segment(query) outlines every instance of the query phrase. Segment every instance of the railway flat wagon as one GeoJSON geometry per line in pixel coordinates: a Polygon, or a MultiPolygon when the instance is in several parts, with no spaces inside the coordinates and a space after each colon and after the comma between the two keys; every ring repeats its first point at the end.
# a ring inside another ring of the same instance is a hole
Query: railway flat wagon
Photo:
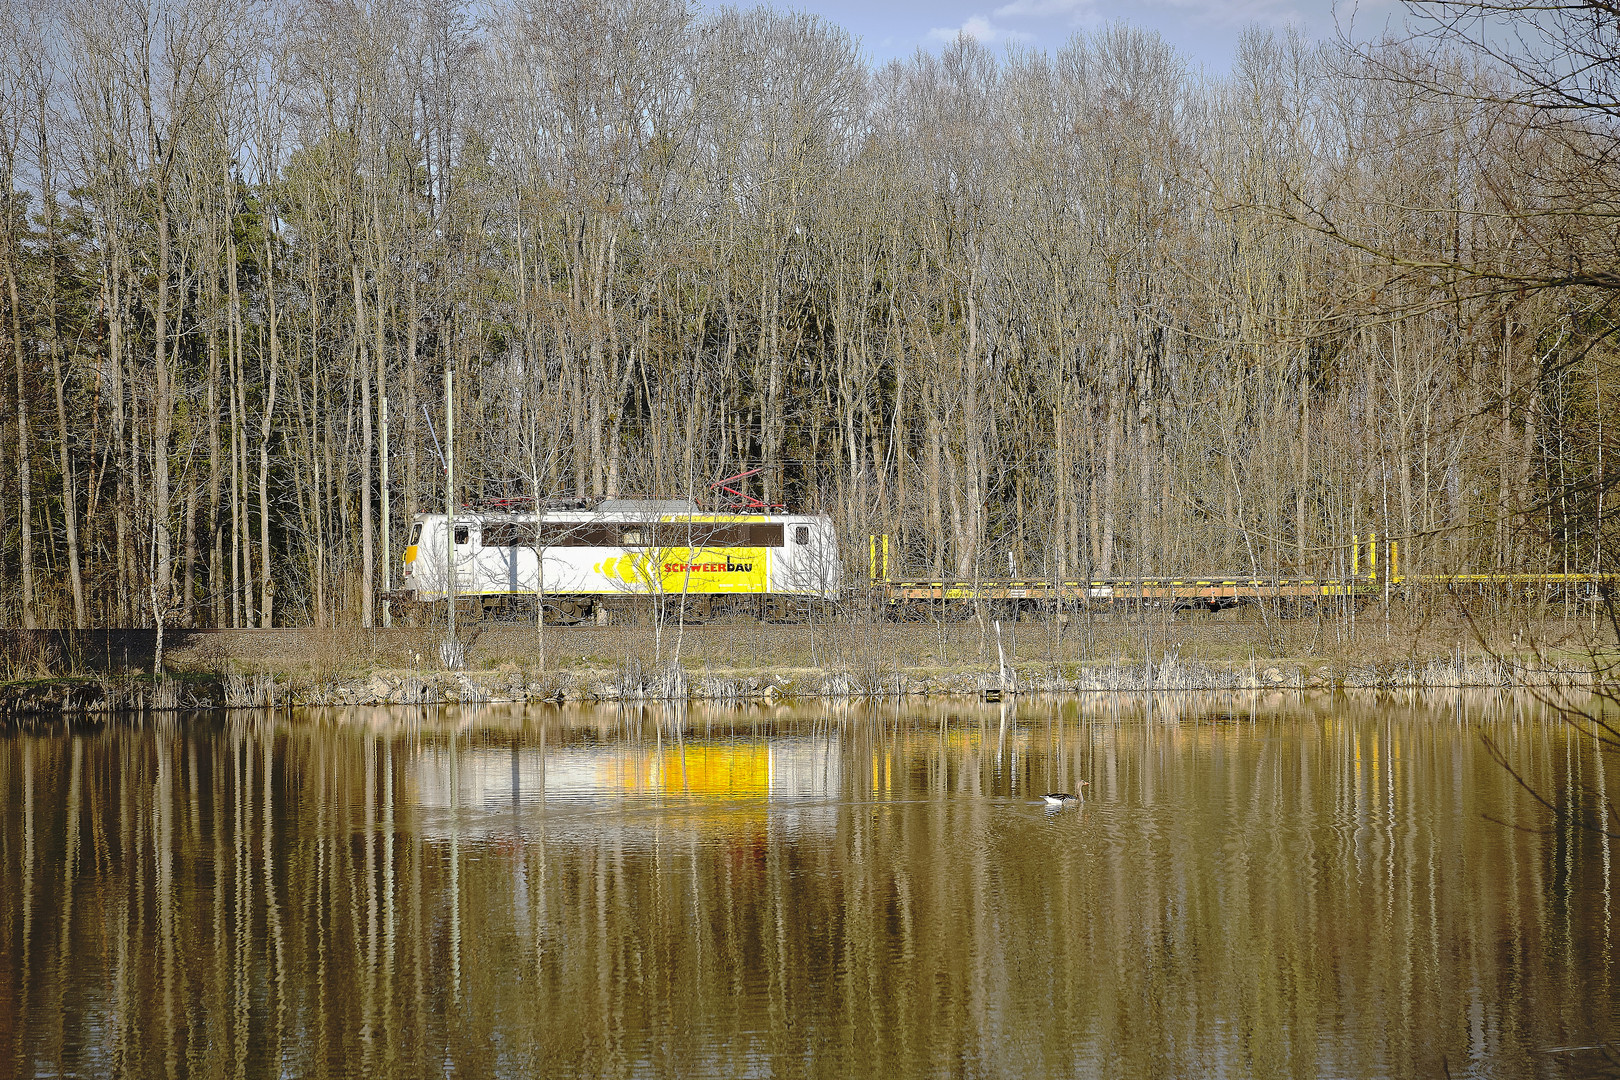
{"type": "Polygon", "coordinates": [[[705,513],[686,500],[608,499],[525,510],[504,507],[467,510],[456,515],[418,514],[413,520],[399,600],[403,611],[421,616],[444,606],[453,592],[459,610],[465,605],[486,618],[533,618],[538,604],[551,624],[626,621],[639,614],[699,622],[731,614],[789,620],[837,601],[843,582],[835,527],[825,514],[705,513]]]}

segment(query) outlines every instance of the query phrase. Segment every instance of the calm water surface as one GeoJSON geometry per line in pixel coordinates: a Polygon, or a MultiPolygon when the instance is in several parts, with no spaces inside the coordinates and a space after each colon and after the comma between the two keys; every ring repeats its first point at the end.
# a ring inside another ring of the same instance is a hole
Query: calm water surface
{"type": "Polygon", "coordinates": [[[1620,780],[1599,749],[1530,702],[1498,697],[1235,699],[1192,697],[789,709],[504,707],[204,717],[0,738],[0,1076],[567,1076],[1202,1077],[1557,1076],[1593,1073],[1617,1027],[1613,841],[1563,821],[1525,794],[1488,751],[1485,736],[1546,796],[1588,817],[1620,780]],[[1085,804],[1049,814],[1038,795],[1086,780],[1085,804]]]}

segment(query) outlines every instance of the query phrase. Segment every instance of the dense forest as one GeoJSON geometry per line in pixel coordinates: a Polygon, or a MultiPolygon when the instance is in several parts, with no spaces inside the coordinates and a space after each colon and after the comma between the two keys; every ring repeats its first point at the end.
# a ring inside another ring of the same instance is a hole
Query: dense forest
{"type": "Polygon", "coordinates": [[[1407,572],[1612,568],[1616,466],[1614,105],[1603,17],[1480,12],[1541,22],[1542,37],[1504,54],[1437,14],[1402,39],[1314,44],[1288,32],[1249,31],[1224,75],[1200,74],[1156,36],[1122,25],[1075,37],[1059,51],[992,50],[969,39],[877,67],[846,32],[815,16],[767,9],[696,9],[679,0],[6,0],[0,37],[0,303],[6,389],[0,431],[0,624],[372,625],[412,514],[444,505],[445,387],[453,387],[457,499],[650,493],[708,498],[714,481],[743,471],[759,499],[833,514],[859,574],[869,532],[892,533],[905,572],[965,576],[1345,572],[1354,534],[1400,537],[1407,572]],[[1559,36],[1601,55],[1587,68],[1530,46],[1559,36]]]}

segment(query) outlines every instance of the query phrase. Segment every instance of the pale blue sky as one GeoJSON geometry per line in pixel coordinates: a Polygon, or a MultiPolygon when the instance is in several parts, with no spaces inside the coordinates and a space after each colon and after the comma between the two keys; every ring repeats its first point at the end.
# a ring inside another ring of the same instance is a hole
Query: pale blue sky
{"type": "MultiPolygon", "coordinates": [[[[1115,20],[1157,31],[1196,68],[1201,65],[1216,74],[1227,70],[1238,33],[1249,24],[1274,27],[1295,24],[1311,39],[1331,37],[1335,31],[1334,0],[932,0],[872,0],[778,0],[773,6],[816,13],[852,32],[875,62],[910,55],[919,47],[934,50],[962,29],[993,47],[1010,40],[1045,49],[1058,48],[1075,30],[1090,30],[1115,20]]],[[[1400,8],[1388,0],[1362,0],[1356,8],[1350,0],[1340,0],[1338,18],[1347,25],[1354,10],[1356,37],[1379,31],[1388,19],[1400,20],[1400,8]]]]}

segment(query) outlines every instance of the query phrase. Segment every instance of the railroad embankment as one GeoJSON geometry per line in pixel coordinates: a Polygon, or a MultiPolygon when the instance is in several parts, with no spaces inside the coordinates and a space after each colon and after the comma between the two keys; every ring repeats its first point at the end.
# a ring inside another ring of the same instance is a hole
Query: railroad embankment
{"type": "Polygon", "coordinates": [[[641,701],[691,699],[732,701],[932,695],[984,696],[1113,692],[1387,689],[1541,686],[1589,687],[1616,674],[1613,644],[1588,620],[1549,620],[1485,641],[1472,625],[1444,626],[1183,618],[1004,624],[870,624],[535,628],[531,626],[477,626],[448,643],[443,629],[168,631],[161,671],[156,670],[155,631],[6,631],[0,715],[14,717],[129,711],[544,701],[641,701]]]}

